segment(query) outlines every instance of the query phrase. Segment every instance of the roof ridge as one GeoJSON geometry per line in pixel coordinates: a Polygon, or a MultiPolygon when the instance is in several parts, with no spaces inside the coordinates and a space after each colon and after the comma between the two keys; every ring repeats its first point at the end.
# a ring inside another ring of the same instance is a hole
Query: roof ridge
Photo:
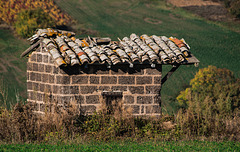
{"type": "Polygon", "coordinates": [[[69,66],[91,64],[98,63],[103,64],[107,64],[109,68],[111,65],[122,64],[129,64],[130,67],[132,67],[136,64],[151,64],[154,68],[156,64],[192,64],[200,62],[191,54],[189,45],[186,43],[184,39],[180,40],[174,37],[158,36],[155,35],[149,36],[145,34],[139,36],[133,32],[129,37],[125,37],[122,39],[118,38],[119,41],[113,41],[109,38],[89,37],[81,39],[76,38],[74,32],[55,29],[48,28],[46,29],[38,29],[34,35],[28,39],[31,43],[31,47],[24,51],[21,57],[25,56],[33,51],[37,48],[42,46],[46,51],[50,53],[56,64],[56,66],[69,66]],[[44,45],[40,46],[40,43],[44,45]]]}

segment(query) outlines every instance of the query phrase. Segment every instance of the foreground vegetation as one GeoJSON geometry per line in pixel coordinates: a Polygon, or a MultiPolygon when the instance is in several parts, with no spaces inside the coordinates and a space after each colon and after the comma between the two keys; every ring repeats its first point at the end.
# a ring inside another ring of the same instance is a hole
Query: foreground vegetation
{"type": "Polygon", "coordinates": [[[50,150],[59,151],[75,151],[79,150],[86,151],[169,151],[173,150],[180,151],[240,151],[240,90],[239,79],[234,77],[233,73],[226,69],[217,68],[213,66],[209,66],[208,68],[200,69],[195,78],[191,80],[190,87],[180,93],[177,99],[183,107],[175,116],[171,116],[164,114],[159,117],[150,116],[148,117],[135,117],[131,115],[131,109],[126,109],[122,101],[112,101],[112,105],[110,109],[104,101],[101,102],[100,110],[92,115],[87,115],[80,111],[75,103],[69,103],[66,109],[59,108],[56,103],[49,102],[45,109],[44,115],[37,115],[33,113],[34,103],[29,103],[25,104],[19,103],[13,106],[10,110],[5,107],[0,107],[0,151],[46,151],[50,150]]]}
{"type": "Polygon", "coordinates": [[[91,141],[93,142],[82,144],[83,143],[60,144],[60,143],[55,145],[45,144],[12,144],[0,145],[0,150],[5,151],[213,151],[211,152],[218,151],[239,151],[240,149],[240,144],[237,142],[218,142],[196,141],[170,141],[172,142],[166,141],[163,142],[159,141],[154,141],[140,142],[142,143],[130,141],[114,142],[109,142],[105,143],[101,142],[95,142],[91,141]]]}

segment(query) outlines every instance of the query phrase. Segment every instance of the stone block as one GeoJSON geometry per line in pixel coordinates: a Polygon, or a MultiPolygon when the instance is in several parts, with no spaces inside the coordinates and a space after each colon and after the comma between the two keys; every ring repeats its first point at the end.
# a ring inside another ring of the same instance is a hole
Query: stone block
{"type": "Polygon", "coordinates": [[[71,106],[69,105],[74,103],[72,103],[74,99],[74,97],[72,96],[59,96],[58,98],[65,107],[71,106]]]}
{"type": "Polygon", "coordinates": [[[37,101],[37,92],[33,91],[32,93],[31,91],[31,100],[37,101]]]}
{"type": "Polygon", "coordinates": [[[30,80],[32,81],[36,81],[36,73],[34,72],[30,72],[30,80]]]}
{"type": "Polygon", "coordinates": [[[108,86],[99,86],[98,89],[100,91],[109,91],[110,89],[110,87],[108,86]]]}
{"type": "Polygon", "coordinates": [[[74,101],[78,102],[76,103],[79,104],[84,104],[85,103],[85,99],[84,96],[79,95],[75,95],[74,97],[74,101]]]}
{"type": "Polygon", "coordinates": [[[32,87],[32,82],[27,82],[27,90],[33,90],[32,87]]]}
{"type": "Polygon", "coordinates": [[[89,104],[99,104],[100,103],[99,98],[99,96],[97,95],[88,95],[90,96],[86,96],[86,103],[89,104]]]}
{"type": "Polygon", "coordinates": [[[41,74],[42,79],[41,77],[42,81],[43,82],[48,83],[49,81],[49,75],[47,74],[41,74]]]}
{"type": "Polygon", "coordinates": [[[48,63],[48,55],[43,55],[42,58],[42,62],[47,63],[48,63]]]}
{"type": "Polygon", "coordinates": [[[70,84],[70,77],[68,76],[56,76],[56,84],[70,84]]]}
{"type": "Polygon", "coordinates": [[[133,94],[144,94],[144,87],[142,86],[129,86],[128,89],[129,87],[129,91],[133,94]]]}
{"type": "Polygon", "coordinates": [[[70,88],[72,87],[70,86],[58,86],[59,92],[59,93],[64,95],[68,94],[72,94],[70,88]]]}
{"type": "Polygon", "coordinates": [[[39,90],[39,83],[35,82],[33,82],[32,85],[32,90],[37,91],[39,90]]]}
{"type": "Polygon", "coordinates": [[[46,84],[45,83],[44,93],[50,93],[54,90],[53,89],[52,85],[46,84]]]}
{"type": "Polygon", "coordinates": [[[70,94],[79,94],[79,86],[70,86],[70,94]]]}
{"type": "Polygon", "coordinates": [[[127,104],[133,104],[134,102],[134,97],[130,95],[125,95],[124,98],[124,103],[127,104]]]}
{"type": "Polygon", "coordinates": [[[72,76],[72,84],[88,84],[88,76],[84,76],[79,75],[75,76],[72,76]]]}
{"type": "Polygon", "coordinates": [[[50,64],[54,64],[54,60],[50,55],[48,58],[48,63],[50,64]]]}
{"type": "Polygon", "coordinates": [[[117,82],[117,77],[115,76],[101,76],[101,84],[116,84],[117,82]]]}
{"type": "Polygon", "coordinates": [[[153,86],[146,86],[146,94],[160,94],[161,86],[160,85],[157,85],[153,86]]]}
{"type": "Polygon", "coordinates": [[[37,101],[43,101],[43,94],[39,93],[37,93],[37,101]]]}
{"type": "Polygon", "coordinates": [[[52,66],[50,65],[45,65],[45,72],[47,73],[51,73],[52,71],[52,66]]]}
{"type": "Polygon", "coordinates": [[[161,107],[157,105],[149,105],[151,106],[146,106],[146,114],[153,114],[151,113],[156,114],[156,113],[159,114],[161,113],[161,107]]]}
{"type": "Polygon", "coordinates": [[[155,76],[154,79],[154,84],[161,84],[161,76],[155,76]]]}
{"type": "Polygon", "coordinates": [[[39,64],[38,67],[39,72],[44,72],[45,68],[44,70],[44,65],[43,64],[39,64]]]}
{"type": "Polygon", "coordinates": [[[36,63],[31,64],[33,65],[33,69],[32,70],[34,71],[38,71],[38,64],[36,63]]]}
{"type": "Polygon", "coordinates": [[[32,61],[36,62],[37,60],[36,53],[32,53],[30,57],[31,61],[32,61]]]}
{"type": "Polygon", "coordinates": [[[152,84],[152,77],[150,76],[137,76],[136,79],[136,83],[139,84],[152,84]]]}
{"type": "Polygon", "coordinates": [[[127,91],[127,86],[112,86],[111,90],[112,89],[114,91],[123,91],[121,92],[126,91],[127,91]]]}
{"type": "Polygon", "coordinates": [[[40,91],[43,92],[45,91],[45,84],[41,83],[40,84],[40,91]]]}
{"type": "Polygon", "coordinates": [[[52,83],[52,85],[55,81],[55,76],[51,74],[49,74],[49,83],[52,83]]]}
{"type": "Polygon", "coordinates": [[[37,81],[41,82],[42,78],[41,80],[42,77],[42,74],[40,73],[36,73],[36,81],[37,81]]]}
{"type": "Polygon", "coordinates": [[[42,54],[37,54],[37,62],[42,62],[42,54]]]}
{"type": "Polygon", "coordinates": [[[89,77],[90,81],[89,79],[90,84],[99,84],[100,80],[100,77],[96,76],[91,76],[89,77]]]}
{"type": "Polygon", "coordinates": [[[53,85],[53,93],[55,94],[59,94],[59,86],[53,85]]]}
{"type": "Polygon", "coordinates": [[[155,98],[153,99],[155,104],[159,104],[161,107],[161,95],[157,95],[153,97],[155,98]]]}
{"type": "Polygon", "coordinates": [[[152,96],[138,96],[137,99],[137,103],[140,104],[150,104],[154,101],[153,100],[152,96]]]}
{"type": "Polygon", "coordinates": [[[53,74],[58,74],[59,72],[59,68],[54,66],[52,66],[53,74]]]}
{"type": "Polygon", "coordinates": [[[32,91],[28,91],[27,95],[28,97],[28,99],[33,100],[33,92],[32,91]]]}
{"type": "Polygon", "coordinates": [[[96,110],[96,106],[92,105],[87,105],[89,106],[80,106],[81,113],[82,111],[83,113],[84,114],[90,114],[95,112],[96,110]]]}
{"type": "Polygon", "coordinates": [[[125,109],[127,112],[130,107],[131,110],[133,115],[134,114],[140,114],[140,106],[138,105],[125,105],[125,109]]]}
{"type": "Polygon", "coordinates": [[[27,62],[27,69],[28,71],[32,71],[33,67],[32,63],[31,62],[27,62]]]}
{"type": "Polygon", "coordinates": [[[119,82],[117,83],[122,84],[135,84],[135,77],[133,76],[119,76],[119,82]]]}
{"type": "Polygon", "coordinates": [[[97,86],[80,86],[81,95],[82,94],[91,94],[95,91],[97,91],[97,86]]]}

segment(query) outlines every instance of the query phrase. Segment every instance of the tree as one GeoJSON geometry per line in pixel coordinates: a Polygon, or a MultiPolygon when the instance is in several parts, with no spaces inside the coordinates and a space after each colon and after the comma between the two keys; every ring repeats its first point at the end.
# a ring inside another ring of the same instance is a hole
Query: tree
{"type": "Polygon", "coordinates": [[[15,24],[15,28],[17,33],[18,34],[23,37],[29,37],[33,35],[35,30],[38,28],[47,28],[54,27],[56,26],[54,20],[46,13],[41,9],[34,9],[32,10],[25,10],[19,13],[17,16],[15,24]]]}

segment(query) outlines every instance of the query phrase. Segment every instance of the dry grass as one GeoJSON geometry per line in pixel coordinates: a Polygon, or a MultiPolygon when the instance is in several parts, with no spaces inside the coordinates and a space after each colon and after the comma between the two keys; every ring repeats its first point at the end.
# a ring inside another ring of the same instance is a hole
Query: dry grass
{"type": "Polygon", "coordinates": [[[200,138],[212,140],[240,140],[240,120],[238,115],[226,118],[220,118],[215,115],[201,115],[201,112],[192,111],[188,109],[184,112],[180,110],[176,117],[165,115],[159,118],[150,117],[146,118],[138,117],[133,117],[131,114],[131,109],[125,108],[122,100],[111,100],[111,106],[102,100],[102,105],[98,112],[91,115],[85,115],[81,113],[74,102],[65,106],[68,108],[61,108],[55,103],[47,103],[46,109],[44,115],[37,115],[32,112],[32,105],[28,103],[24,105],[25,104],[18,103],[9,110],[6,108],[0,108],[0,142],[13,143],[30,143],[41,142],[55,144],[61,142],[67,143],[72,142],[76,143],[89,141],[93,139],[103,141],[128,139],[137,141],[146,139],[163,140],[196,139],[200,138]],[[176,118],[177,123],[174,122],[176,118]]]}

